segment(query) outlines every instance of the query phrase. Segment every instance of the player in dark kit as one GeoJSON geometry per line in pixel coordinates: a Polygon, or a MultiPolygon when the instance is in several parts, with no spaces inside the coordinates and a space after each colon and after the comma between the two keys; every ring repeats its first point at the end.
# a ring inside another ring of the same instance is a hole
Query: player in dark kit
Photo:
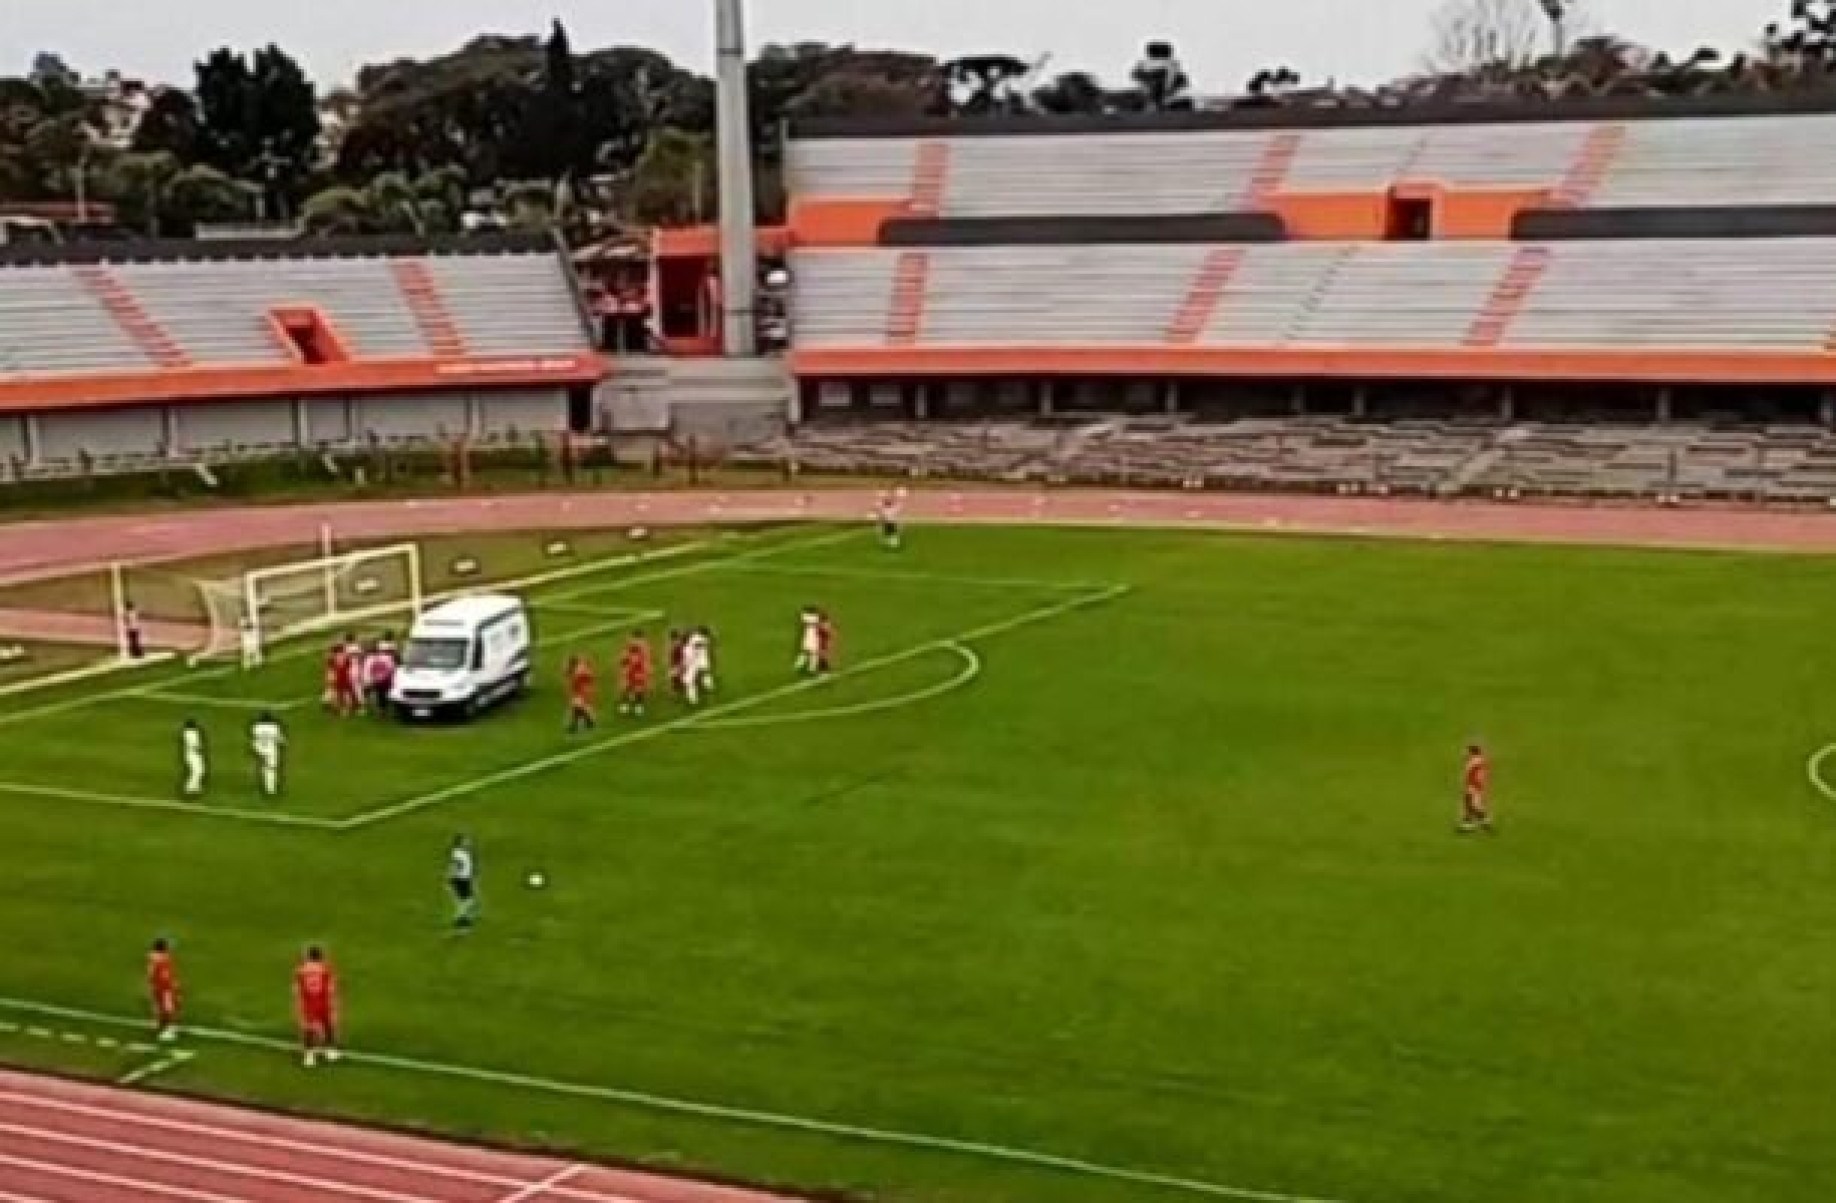
{"type": "Polygon", "coordinates": [[[462,931],[474,927],[478,917],[477,872],[476,858],[469,839],[462,834],[455,836],[449,853],[447,879],[454,904],[454,927],[462,931]]]}
{"type": "Polygon", "coordinates": [[[1467,833],[1478,831],[1494,832],[1489,800],[1489,764],[1481,746],[1474,744],[1468,747],[1463,769],[1460,832],[1467,833]]]}

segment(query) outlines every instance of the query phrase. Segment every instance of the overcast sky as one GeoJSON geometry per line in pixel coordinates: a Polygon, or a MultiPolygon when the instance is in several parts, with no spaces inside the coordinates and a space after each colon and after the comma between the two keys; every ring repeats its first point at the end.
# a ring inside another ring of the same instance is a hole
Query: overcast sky
{"type": "MultiPolygon", "coordinates": [[[[1202,91],[1232,92],[1259,66],[1286,63],[1310,81],[1371,82],[1414,71],[1429,43],[1431,15],[1445,0],[749,0],[751,42],[809,40],[922,50],[945,56],[998,49],[1030,58],[1050,53],[1053,70],[1081,68],[1120,80],[1148,36],[1172,40],[1202,91]]],[[[645,44],[705,70],[711,56],[711,0],[191,0],[0,0],[0,75],[23,70],[37,50],[55,50],[87,75],[111,67],[163,81],[189,81],[191,63],[206,46],[277,43],[297,56],[322,84],[345,82],[363,62],[444,52],[480,32],[533,32],[557,15],[568,24],[577,49],[615,44],[645,44]]],[[[1703,43],[1741,49],[1788,9],[1790,0],[1578,0],[1598,25],[1657,48],[1686,50],[1703,43]]]]}

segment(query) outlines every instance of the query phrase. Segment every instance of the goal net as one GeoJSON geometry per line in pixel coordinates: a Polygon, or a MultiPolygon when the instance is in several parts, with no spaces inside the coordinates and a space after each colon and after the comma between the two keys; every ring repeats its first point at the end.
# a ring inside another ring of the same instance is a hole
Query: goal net
{"type": "Polygon", "coordinates": [[[245,628],[263,650],[282,640],[348,627],[371,626],[390,621],[406,626],[422,609],[422,578],[419,545],[403,544],[333,555],[250,571],[232,579],[197,581],[208,619],[208,636],[204,648],[192,661],[240,654],[245,628]]]}

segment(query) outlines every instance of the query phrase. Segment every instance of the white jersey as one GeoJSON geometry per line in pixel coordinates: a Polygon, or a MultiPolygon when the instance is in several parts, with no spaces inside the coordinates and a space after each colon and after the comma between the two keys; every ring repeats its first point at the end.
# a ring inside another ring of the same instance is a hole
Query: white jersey
{"type": "Polygon", "coordinates": [[[272,720],[256,721],[251,730],[251,746],[257,758],[270,763],[278,761],[286,741],[285,736],[278,722],[272,720]]]}
{"type": "Polygon", "coordinates": [[[198,728],[187,727],[182,730],[181,738],[182,755],[187,762],[202,760],[205,752],[203,734],[198,728]]]}
{"type": "Polygon", "coordinates": [[[820,616],[813,612],[806,612],[802,615],[801,650],[812,655],[820,651],[820,616]]]}

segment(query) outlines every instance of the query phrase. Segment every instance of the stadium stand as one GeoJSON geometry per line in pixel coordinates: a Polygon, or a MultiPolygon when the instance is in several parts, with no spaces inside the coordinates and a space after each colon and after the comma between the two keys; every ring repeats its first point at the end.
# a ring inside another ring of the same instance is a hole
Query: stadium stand
{"type": "Polygon", "coordinates": [[[1270,489],[1834,503],[1836,481],[1836,170],[1820,150],[1836,133],[1836,105],[1812,99],[1751,96],[1183,114],[1155,117],[805,124],[791,131],[792,358],[805,422],[792,433],[746,447],[749,458],[811,470],[1270,489]]]}
{"type": "Polygon", "coordinates": [[[1556,120],[1341,128],[981,134],[933,137],[814,137],[791,144],[790,186],[800,201],[883,199],[940,217],[1183,214],[1263,208],[1285,196],[1375,194],[1410,185],[1543,193],[1546,200],[1573,207],[1640,207],[1824,203],[1836,187],[1836,169],[1820,151],[1836,138],[1836,113],[1614,121],[1556,120]]]}
{"type": "Polygon", "coordinates": [[[0,254],[0,452],[15,477],[122,470],[191,459],[257,456],[291,448],[564,430],[591,420],[591,391],[610,366],[597,352],[568,261],[546,240],[486,238],[437,242],[398,239],[284,243],[136,243],[20,248],[0,254]]]}

